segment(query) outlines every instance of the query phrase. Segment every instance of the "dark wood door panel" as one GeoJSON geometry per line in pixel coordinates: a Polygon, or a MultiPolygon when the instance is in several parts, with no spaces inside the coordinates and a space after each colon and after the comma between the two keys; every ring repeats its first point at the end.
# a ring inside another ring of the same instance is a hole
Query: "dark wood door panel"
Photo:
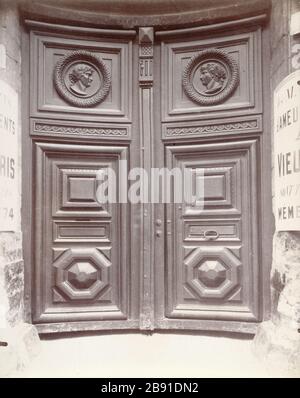
{"type": "Polygon", "coordinates": [[[29,77],[27,89],[28,118],[30,119],[25,158],[32,162],[32,171],[28,172],[33,188],[28,187],[28,195],[34,217],[27,222],[31,241],[27,246],[28,280],[28,291],[31,298],[28,320],[37,324],[39,330],[45,332],[75,330],[90,330],[136,328],[139,324],[139,270],[139,261],[130,259],[138,257],[139,245],[135,244],[132,250],[131,230],[136,233],[137,227],[132,227],[130,219],[138,216],[127,203],[105,203],[96,200],[97,174],[99,170],[112,169],[117,177],[117,192],[119,188],[121,160],[127,161],[126,166],[122,162],[122,169],[125,173],[130,161],[138,162],[137,138],[132,133],[138,122],[136,116],[132,119],[132,105],[138,94],[134,88],[137,78],[132,66],[137,48],[132,45],[136,32],[132,30],[89,29],[44,23],[36,21],[26,21],[30,32],[26,40],[26,51],[31,56],[26,67],[29,77]]]}
{"type": "Polygon", "coordinates": [[[96,202],[96,175],[97,171],[109,166],[117,171],[119,161],[127,159],[127,148],[121,147],[74,145],[36,142],[35,146],[36,158],[36,207],[35,242],[37,250],[35,260],[35,308],[34,321],[38,323],[101,320],[127,320],[129,311],[128,305],[130,264],[127,263],[128,256],[127,249],[130,240],[129,231],[125,235],[120,232],[127,228],[127,220],[126,209],[117,204],[103,205],[96,202]]]}
{"type": "Polygon", "coordinates": [[[31,300],[29,318],[44,332],[78,330],[179,328],[183,329],[230,330],[251,331],[264,315],[264,295],[267,277],[266,260],[268,250],[259,246],[265,236],[260,216],[266,214],[268,192],[262,192],[262,164],[267,151],[263,102],[264,73],[262,63],[263,28],[260,21],[235,25],[231,28],[204,31],[205,27],[177,30],[156,32],[150,26],[128,31],[64,26],[27,21],[30,32],[26,44],[30,59],[27,66],[30,77],[27,83],[29,129],[26,139],[25,160],[30,159],[33,171],[25,169],[31,186],[26,187],[33,217],[25,216],[30,237],[26,248],[31,300]],[[153,168],[189,170],[194,188],[199,177],[204,187],[203,207],[193,199],[173,204],[151,203],[104,203],[96,199],[97,173],[109,168],[114,170],[118,183],[128,178],[127,170],[141,166],[149,175],[149,193],[154,184],[150,176],[153,168]]]}
{"type": "Polygon", "coordinates": [[[162,120],[165,122],[193,120],[214,119],[219,117],[223,118],[244,115],[256,114],[261,112],[262,105],[261,86],[261,29],[252,27],[242,32],[230,31],[208,36],[204,34],[184,37],[173,38],[162,42],[162,120]],[[226,95],[226,92],[211,89],[211,92],[207,91],[201,80],[202,67],[206,63],[217,64],[221,67],[217,71],[226,85],[227,79],[233,78],[232,85],[233,90],[226,95]]]}
{"type": "Polygon", "coordinates": [[[169,168],[179,167],[181,170],[192,167],[192,178],[199,178],[193,171],[200,169],[205,173],[200,177],[204,179],[203,208],[193,204],[187,203],[170,205],[168,209],[168,218],[172,223],[173,234],[168,234],[168,253],[167,278],[165,286],[167,290],[166,317],[181,319],[211,319],[241,321],[258,321],[260,317],[258,299],[261,295],[259,280],[260,265],[257,252],[258,237],[257,220],[257,199],[256,188],[258,184],[257,175],[257,140],[252,140],[207,144],[198,144],[182,146],[167,146],[167,164],[169,168]]]}
{"type": "Polygon", "coordinates": [[[81,121],[106,121],[113,122],[117,120],[127,122],[131,122],[132,80],[132,51],[131,38],[120,36],[119,41],[112,38],[96,38],[91,35],[83,37],[70,34],[58,34],[53,36],[41,31],[31,32],[31,69],[32,73],[31,86],[32,99],[30,103],[31,107],[31,115],[40,118],[64,119],[81,121]],[[83,67],[90,68],[90,83],[85,91],[79,90],[76,80],[76,70],[83,71],[83,67]]]}

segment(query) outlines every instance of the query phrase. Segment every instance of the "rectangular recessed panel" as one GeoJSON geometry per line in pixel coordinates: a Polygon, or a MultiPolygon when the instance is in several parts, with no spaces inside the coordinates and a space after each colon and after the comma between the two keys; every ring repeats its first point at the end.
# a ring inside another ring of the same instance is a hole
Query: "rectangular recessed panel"
{"type": "Polygon", "coordinates": [[[95,177],[93,178],[85,177],[87,178],[79,177],[70,177],[69,180],[69,200],[72,201],[95,201],[95,177]]]}
{"type": "Polygon", "coordinates": [[[101,155],[87,158],[86,157],[75,159],[75,156],[71,156],[70,154],[66,154],[62,159],[57,158],[51,163],[52,171],[52,181],[54,193],[52,197],[52,206],[53,216],[63,217],[61,216],[92,217],[109,216],[111,204],[104,203],[100,203],[97,198],[97,173],[109,167],[114,168],[112,157],[104,158],[101,155]]]}
{"type": "MultiPolygon", "coordinates": [[[[207,224],[202,226],[198,225],[191,225],[189,231],[189,235],[190,237],[199,236],[204,236],[204,233],[211,230],[211,226],[207,224]]],[[[219,235],[221,234],[224,236],[231,236],[236,234],[236,231],[235,226],[231,225],[229,226],[214,226],[213,230],[217,231],[219,235]]]]}
{"type": "Polygon", "coordinates": [[[208,176],[204,175],[204,199],[205,201],[210,200],[225,200],[226,196],[226,185],[224,179],[224,175],[212,175],[208,176]]]}
{"type": "MultiPolygon", "coordinates": [[[[240,193],[236,188],[238,181],[240,170],[240,158],[230,155],[225,162],[221,153],[215,157],[203,155],[199,156],[190,155],[185,157],[179,156],[176,162],[177,166],[182,166],[186,171],[190,170],[192,179],[191,184],[192,191],[188,196],[186,191],[184,198],[193,197],[196,192],[201,195],[198,199],[201,203],[204,199],[203,207],[199,209],[187,200],[184,206],[184,214],[215,214],[216,211],[220,213],[236,213],[240,212],[237,207],[239,201],[240,193]]],[[[189,186],[185,183],[185,190],[189,186]]]]}
{"type": "Polygon", "coordinates": [[[220,221],[216,220],[208,220],[204,221],[196,220],[189,222],[185,223],[185,228],[184,241],[211,241],[215,240],[222,241],[226,240],[231,241],[239,241],[241,237],[240,236],[240,221],[230,221],[224,220],[220,221]]]}
{"type": "Polygon", "coordinates": [[[78,237],[87,235],[93,237],[100,237],[102,238],[106,236],[106,232],[105,234],[106,228],[104,227],[87,227],[89,226],[84,227],[64,226],[66,227],[61,227],[59,228],[59,232],[61,237],[78,237]]]}
{"type": "Polygon", "coordinates": [[[102,169],[94,165],[89,169],[84,167],[80,168],[69,164],[69,168],[58,167],[56,171],[56,183],[60,185],[57,189],[61,190],[62,196],[61,194],[62,201],[61,206],[64,210],[75,207],[90,208],[100,208],[100,206],[96,199],[96,182],[97,172],[102,169]]]}
{"type": "Polygon", "coordinates": [[[75,241],[80,241],[84,242],[88,240],[98,242],[110,242],[110,224],[108,223],[104,224],[92,222],[83,222],[75,221],[73,222],[54,222],[54,241],[57,242],[64,241],[62,242],[75,241]]]}

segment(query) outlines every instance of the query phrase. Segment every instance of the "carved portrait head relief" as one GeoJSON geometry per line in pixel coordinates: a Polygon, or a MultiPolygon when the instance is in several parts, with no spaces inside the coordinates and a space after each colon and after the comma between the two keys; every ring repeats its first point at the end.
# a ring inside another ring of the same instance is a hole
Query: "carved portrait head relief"
{"type": "Polygon", "coordinates": [[[91,85],[93,81],[93,77],[92,76],[94,72],[94,71],[91,67],[86,64],[78,64],[73,67],[72,72],[68,74],[71,84],[69,87],[72,92],[77,95],[82,96],[88,96],[87,90],[91,85]]]}
{"type": "Polygon", "coordinates": [[[111,78],[109,70],[103,61],[95,54],[85,51],[75,51],[62,58],[56,65],[54,75],[54,84],[59,95],[65,100],[71,104],[80,107],[91,107],[103,101],[109,92],[111,84],[111,78]]]}
{"type": "Polygon", "coordinates": [[[201,82],[203,86],[205,86],[204,94],[216,94],[222,90],[227,79],[227,73],[225,68],[219,64],[213,62],[209,62],[203,64],[199,66],[199,77],[201,82]]]}

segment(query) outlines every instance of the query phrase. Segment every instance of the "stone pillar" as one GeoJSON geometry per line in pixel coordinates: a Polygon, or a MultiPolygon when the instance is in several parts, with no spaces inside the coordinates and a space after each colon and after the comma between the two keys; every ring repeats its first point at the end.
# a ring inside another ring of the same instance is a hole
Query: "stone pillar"
{"type": "Polygon", "coordinates": [[[6,1],[0,0],[0,98],[1,102],[0,117],[0,193],[1,197],[0,204],[0,376],[4,376],[17,369],[26,365],[39,349],[39,339],[35,328],[31,325],[24,323],[24,310],[23,306],[24,298],[24,264],[22,252],[21,218],[20,214],[21,206],[21,78],[21,31],[16,1],[6,1]],[[10,109],[16,116],[16,120],[11,119],[7,112],[8,107],[3,106],[4,102],[10,101],[11,95],[14,99],[10,104],[18,109],[10,109]],[[15,140],[17,149],[12,150],[11,145],[15,140]],[[5,199],[13,192],[11,202],[5,199]],[[10,180],[7,187],[6,179],[10,180]]]}
{"type": "MultiPolygon", "coordinates": [[[[273,239],[273,257],[271,275],[271,295],[272,306],[271,319],[261,324],[254,340],[254,350],[257,355],[271,371],[276,370],[280,371],[282,375],[300,376],[300,232],[287,232],[275,232],[273,239]]],[[[270,34],[271,46],[271,87],[272,93],[281,80],[296,69],[300,68],[300,37],[297,31],[297,24],[295,15],[300,9],[300,0],[273,0],[272,7],[270,34]]],[[[300,20],[299,25],[298,32],[300,32],[300,20]]]]}

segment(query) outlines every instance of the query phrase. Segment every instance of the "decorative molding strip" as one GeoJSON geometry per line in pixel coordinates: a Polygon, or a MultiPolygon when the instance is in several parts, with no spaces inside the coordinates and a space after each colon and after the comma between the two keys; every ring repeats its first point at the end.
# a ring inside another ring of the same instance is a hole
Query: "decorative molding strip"
{"type": "Polygon", "coordinates": [[[87,34],[91,35],[95,35],[103,37],[117,37],[134,38],[136,35],[136,31],[132,29],[133,30],[113,29],[105,29],[86,27],[73,26],[69,25],[53,24],[45,22],[37,21],[35,20],[25,19],[25,24],[30,27],[34,29],[39,29],[56,32],[59,31],[71,33],[77,33],[87,35],[87,34]]]}
{"type": "Polygon", "coordinates": [[[189,135],[193,135],[207,133],[215,132],[234,131],[239,130],[252,129],[257,127],[257,121],[251,121],[253,122],[231,123],[227,124],[213,125],[201,126],[189,128],[190,127],[180,128],[171,128],[167,129],[167,136],[189,135]]]}
{"type": "Polygon", "coordinates": [[[103,126],[99,127],[93,126],[77,126],[60,124],[56,124],[34,121],[33,124],[32,135],[43,135],[66,136],[79,136],[95,138],[104,137],[129,138],[129,130],[127,126],[122,126],[114,127],[110,126],[105,127],[103,126]]]}
{"type": "Polygon", "coordinates": [[[215,134],[219,135],[231,133],[254,132],[261,132],[261,117],[253,117],[252,119],[246,120],[232,120],[227,122],[221,121],[219,123],[215,122],[214,124],[194,124],[189,126],[180,124],[181,125],[163,126],[163,138],[186,138],[197,136],[201,136],[209,134],[215,134]]]}
{"type": "MultiPolygon", "coordinates": [[[[153,27],[139,27],[139,100],[140,138],[142,149],[140,157],[140,163],[146,172],[150,172],[153,160],[151,149],[154,141],[153,120],[153,61],[153,42],[154,34],[153,27]]],[[[154,244],[147,234],[152,228],[154,220],[154,213],[152,204],[144,202],[141,206],[141,211],[140,215],[143,220],[144,227],[141,238],[141,254],[140,258],[142,265],[141,273],[143,276],[143,289],[141,289],[140,302],[140,306],[142,315],[140,318],[140,330],[153,330],[154,326],[154,306],[152,288],[153,262],[149,259],[153,256],[154,244]]]]}
{"type": "Polygon", "coordinates": [[[220,30],[227,30],[234,27],[239,26],[245,26],[263,24],[268,18],[268,14],[263,14],[255,16],[238,20],[231,21],[218,23],[214,24],[204,25],[197,27],[170,30],[156,31],[155,34],[157,38],[163,39],[167,39],[175,37],[183,36],[187,37],[188,36],[194,36],[200,33],[207,32],[214,32],[220,30]]]}
{"type": "Polygon", "coordinates": [[[70,168],[68,168],[64,169],[64,173],[68,173],[71,174],[73,173],[84,174],[85,177],[91,175],[94,177],[97,173],[97,171],[99,171],[98,167],[95,167],[94,169],[70,168]]]}
{"type": "Polygon", "coordinates": [[[153,86],[153,45],[154,35],[152,27],[141,27],[139,30],[139,82],[141,86],[153,86]]]}

